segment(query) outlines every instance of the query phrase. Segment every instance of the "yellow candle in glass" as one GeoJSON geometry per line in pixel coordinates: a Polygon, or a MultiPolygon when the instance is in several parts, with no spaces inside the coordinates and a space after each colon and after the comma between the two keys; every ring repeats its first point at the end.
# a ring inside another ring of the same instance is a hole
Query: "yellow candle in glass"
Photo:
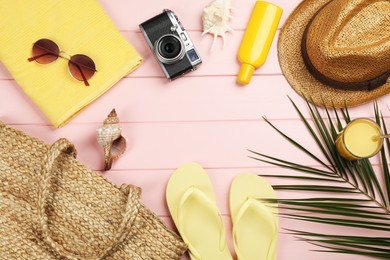
{"type": "Polygon", "coordinates": [[[383,144],[383,139],[378,137],[382,135],[380,127],[372,120],[363,118],[359,118],[354,120],[349,123],[339,135],[336,141],[336,147],[341,156],[349,160],[357,160],[371,157],[378,153],[381,148],[383,144]]]}

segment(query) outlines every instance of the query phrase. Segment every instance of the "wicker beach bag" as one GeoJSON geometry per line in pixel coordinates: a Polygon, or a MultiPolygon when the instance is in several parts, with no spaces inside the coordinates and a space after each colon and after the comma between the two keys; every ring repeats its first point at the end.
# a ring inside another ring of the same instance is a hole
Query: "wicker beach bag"
{"type": "Polygon", "coordinates": [[[150,211],[140,201],[141,189],[134,186],[128,185],[119,188],[75,159],[76,152],[73,145],[65,139],[60,139],[50,147],[37,139],[27,135],[0,122],[0,259],[171,259],[180,259],[187,248],[180,238],[172,232],[150,211]]]}

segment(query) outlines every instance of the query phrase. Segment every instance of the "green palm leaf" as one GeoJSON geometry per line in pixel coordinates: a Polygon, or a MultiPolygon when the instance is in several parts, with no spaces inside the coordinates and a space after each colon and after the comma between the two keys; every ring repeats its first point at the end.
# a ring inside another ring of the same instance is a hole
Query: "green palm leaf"
{"type": "MultiPolygon", "coordinates": [[[[347,108],[338,110],[333,107],[335,119],[331,117],[330,111],[324,106],[324,117],[318,107],[306,100],[312,123],[307,120],[296,104],[290,100],[307,130],[309,135],[322,153],[320,157],[290,137],[264,117],[265,121],[277,132],[305,155],[319,163],[318,167],[309,166],[262,153],[249,150],[253,159],[293,171],[294,172],[275,175],[263,175],[284,180],[293,179],[295,184],[286,183],[273,186],[275,190],[301,192],[302,194],[313,193],[315,197],[310,197],[295,199],[280,198],[275,200],[265,200],[270,203],[277,203],[281,211],[280,215],[287,218],[319,224],[341,226],[348,230],[354,230],[361,236],[351,236],[335,234],[328,234],[286,229],[301,240],[322,247],[319,251],[370,256],[375,258],[390,259],[390,171],[387,157],[390,152],[390,141],[386,138],[380,152],[381,164],[381,169],[380,173],[376,173],[369,159],[365,159],[357,161],[349,161],[340,156],[334,144],[338,134],[352,119],[347,108]],[[381,236],[369,236],[365,230],[382,231],[381,236]],[[378,179],[379,174],[384,181],[383,186],[378,179]]],[[[374,103],[375,120],[381,127],[384,134],[388,133],[384,120],[376,103],[374,103]]]]}

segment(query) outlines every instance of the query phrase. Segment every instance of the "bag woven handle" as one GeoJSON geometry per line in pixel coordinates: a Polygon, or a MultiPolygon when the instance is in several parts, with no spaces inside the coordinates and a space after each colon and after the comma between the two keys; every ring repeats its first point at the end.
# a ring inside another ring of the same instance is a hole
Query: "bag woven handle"
{"type": "Polygon", "coordinates": [[[42,171],[39,188],[38,189],[38,200],[37,204],[38,208],[39,226],[42,236],[43,241],[56,253],[60,256],[70,259],[102,259],[110,253],[125,239],[129,232],[131,227],[135,220],[138,214],[140,206],[140,195],[141,193],[140,188],[128,185],[121,189],[128,193],[128,198],[122,221],[114,233],[112,240],[113,242],[106,249],[94,256],[81,256],[70,252],[51,238],[48,228],[48,218],[47,214],[48,200],[52,191],[51,187],[52,179],[54,178],[52,168],[56,158],[60,156],[62,152],[64,152],[76,158],[76,151],[73,145],[67,139],[58,139],[49,149],[48,153],[45,155],[42,166],[42,171]]]}

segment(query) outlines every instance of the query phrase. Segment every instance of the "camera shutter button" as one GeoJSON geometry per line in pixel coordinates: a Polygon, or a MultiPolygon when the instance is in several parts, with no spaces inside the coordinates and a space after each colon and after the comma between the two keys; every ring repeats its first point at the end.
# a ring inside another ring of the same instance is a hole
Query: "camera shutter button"
{"type": "Polygon", "coordinates": [[[186,41],[187,39],[186,35],[182,32],[180,35],[183,41],[186,41]]]}

